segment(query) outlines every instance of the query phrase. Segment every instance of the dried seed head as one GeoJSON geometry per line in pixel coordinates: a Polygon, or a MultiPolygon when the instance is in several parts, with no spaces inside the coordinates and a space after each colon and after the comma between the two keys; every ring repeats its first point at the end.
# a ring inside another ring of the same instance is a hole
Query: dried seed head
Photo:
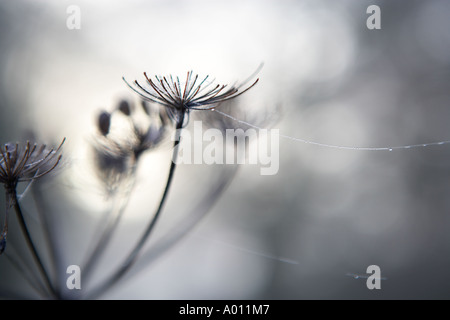
{"type": "Polygon", "coordinates": [[[14,188],[18,182],[34,180],[43,176],[52,171],[58,164],[61,158],[60,151],[65,140],[65,138],[57,149],[49,149],[44,145],[31,145],[29,141],[24,146],[22,145],[10,143],[5,144],[4,149],[0,147],[1,156],[0,159],[0,182],[4,184],[6,188],[14,188]]]}
{"type": "Polygon", "coordinates": [[[103,136],[105,136],[109,133],[111,120],[111,116],[108,112],[104,111],[102,112],[101,112],[98,118],[98,126],[99,130],[103,136]]]}
{"type": "Polygon", "coordinates": [[[108,194],[113,194],[117,189],[122,181],[128,177],[132,171],[133,162],[129,150],[105,137],[101,137],[101,139],[96,139],[96,143],[93,145],[94,151],[94,158],[96,170],[95,171],[108,194]]]}
{"type": "Polygon", "coordinates": [[[146,131],[142,131],[135,127],[134,138],[135,143],[132,144],[132,148],[136,159],[138,159],[141,154],[146,151],[156,147],[164,138],[167,131],[167,127],[165,125],[152,123],[147,129],[146,131]]]}
{"type": "Polygon", "coordinates": [[[198,74],[194,76],[192,71],[187,72],[185,83],[181,83],[179,77],[174,78],[171,76],[164,77],[156,76],[151,80],[144,71],[145,80],[148,86],[144,87],[136,80],[133,87],[123,78],[129,87],[141,96],[144,100],[149,101],[165,106],[169,115],[173,121],[178,121],[181,112],[187,112],[191,110],[209,110],[214,108],[221,103],[236,98],[254,86],[258,81],[258,79],[245,89],[240,92],[240,88],[244,86],[247,81],[240,85],[236,86],[218,85],[220,84],[213,85],[214,81],[208,81],[209,76],[206,76],[203,80],[199,80],[198,74]]]}
{"type": "Polygon", "coordinates": [[[119,103],[118,108],[118,110],[122,112],[124,115],[129,116],[131,115],[131,107],[128,101],[127,100],[123,100],[119,103]]]}
{"type": "Polygon", "coordinates": [[[143,153],[156,147],[162,142],[168,132],[170,120],[165,109],[158,106],[150,106],[146,102],[142,103],[143,108],[145,115],[141,112],[128,113],[132,104],[128,102],[121,101],[118,107],[113,111],[119,111],[127,116],[126,118],[122,117],[112,117],[112,113],[102,112],[98,118],[98,127],[101,135],[96,135],[93,146],[94,152],[94,165],[99,178],[103,183],[108,194],[113,194],[127,179],[133,175],[137,161],[143,153]],[[110,130],[112,122],[119,121],[118,125],[113,126],[114,130],[110,130]]]}
{"type": "Polygon", "coordinates": [[[98,166],[104,170],[111,173],[114,175],[118,174],[122,174],[127,171],[127,166],[126,162],[127,154],[126,150],[120,149],[120,146],[116,146],[116,148],[112,148],[109,146],[104,146],[101,148],[96,148],[97,154],[96,152],[97,158],[98,166]]]}

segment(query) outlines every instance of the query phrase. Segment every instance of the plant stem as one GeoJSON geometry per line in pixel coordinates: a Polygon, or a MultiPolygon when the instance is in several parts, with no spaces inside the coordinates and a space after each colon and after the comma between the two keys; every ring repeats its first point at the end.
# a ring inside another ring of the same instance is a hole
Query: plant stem
{"type": "Polygon", "coordinates": [[[40,221],[42,224],[44,233],[44,237],[47,245],[47,249],[49,252],[50,262],[53,267],[54,283],[54,289],[56,296],[61,297],[60,293],[61,289],[60,283],[59,272],[62,268],[62,262],[60,257],[58,253],[57,246],[58,241],[56,241],[54,229],[51,225],[48,215],[49,211],[46,210],[43,201],[43,196],[39,185],[34,185],[32,191],[32,196],[40,221]]]}
{"type": "Polygon", "coordinates": [[[128,204],[132,188],[130,189],[124,198],[120,197],[116,194],[115,196],[113,208],[111,211],[111,215],[108,220],[109,220],[108,224],[102,233],[99,239],[94,248],[87,258],[83,268],[82,268],[84,275],[83,277],[84,281],[89,281],[88,280],[92,274],[92,270],[103,255],[105,249],[109,241],[113,235],[128,204]]]}
{"type": "Polygon", "coordinates": [[[209,192],[204,197],[186,216],[186,218],[183,225],[183,220],[176,224],[178,225],[153,245],[152,249],[144,253],[136,264],[133,270],[127,273],[125,277],[128,279],[134,276],[149,266],[154,260],[160,256],[176,243],[189,233],[194,227],[205,215],[218,199],[220,195],[228,186],[237,172],[239,165],[235,165],[231,170],[233,171],[226,173],[224,172],[220,178],[216,186],[209,188],[209,192]]]}
{"type": "Polygon", "coordinates": [[[173,152],[168,176],[165,188],[158,207],[152,219],[145,230],[143,234],[134,248],[128,256],[122,266],[110,277],[102,284],[95,289],[94,289],[92,294],[88,295],[88,298],[94,298],[107,290],[117,283],[136,261],[140,252],[142,249],[153,229],[161,213],[167,197],[175,171],[178,154],[178,145],[180,142],[180,138],[186,110],[180,112],[180,117],[177,119],[175,139],[173,147],[173,152]]]}
{"type": "Polygon", "coordinates": [[[25,270],[22,266],[26,265],[21,261],[20,262],[6,252],[5,251],[4,255],[9,261],[12,266],[19,272],[28,283],[32,289],[34,289],[38,295],[40,295],[44,300],[46,289],[42,286],[41,282],[28,275],[32,274],[29,270],[25,270]],[[27,274],[28,271],[29,274],[27,274]]]}
{"type": "Polygon", "coordinates": [[[56,299],[57,295],[52,285],[49,277],[35,247],[28,229],[21,210],[17,197],[17,193],[14,187],[13,189],[7,191],[12,198],[12,204],[16,212],[21,229],[25,237],[26,242],[31,252],[32,256],[36,263],[38,267],[39,271],[42,275],[45,281],[46,286],[49,291],[50,295],[56,299]]]}

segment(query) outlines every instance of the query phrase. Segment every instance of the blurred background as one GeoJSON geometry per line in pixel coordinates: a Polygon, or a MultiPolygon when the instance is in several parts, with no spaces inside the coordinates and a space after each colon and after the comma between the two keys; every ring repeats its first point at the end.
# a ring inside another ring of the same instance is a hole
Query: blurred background
{"type": "MultiPolygon", "coordinates": [[[[64,172],[42,189],[44,201],[51,215],[55,239],[64,266],[79,263],[90,238],[86,230],[95,227],[106,204],[91,169],[90,144],[100,110],[112,110],[119,100],[137,98],[121,79],[141,79],[143,73],[184,76],[189,69],[201,75],[209,74],[225,84],[248,78],[263,61],[264,66],[258,75],[261,81],[238,101],[243,109],[256,115],[280,106],[280,121],[270,125],[284,135],[340,146],[391,147],[450,140],[450,2],[444,0],[418,1],[330,1],[250,1],[30,1],[0,2],[0,142],[23,141],[32,135],[40,142],[56,145],[66,136],[64,172]],[[366,24],[370,4],[381,8],[381,30],[369,30],[366,24]],[[73,5],[80,10],[80,29],[69,29],[67,23],[74,12],[66,10],[73,5]]],[[[118,299],[448,299],[450,295],[450,178],[450,144],[389,151],[361,151],[326,148],[280,138],[280,171],[274,176],[261,176],[258,165],[243,165],[207,215],[177,244],[100,297],[118,299]],[[369,264],[381,267],[381,290],[368,290],[364,279],[353,279],[348,273],[364,275],[369,264]]],[[[143,158],[138,169],[136,186],[123,220],[123,228],[95,277],[102,278],[120,259],[157,205],[170,161],[170,142],[143,158]]],[[[189,209],[206,193],[218,170],[217,166],[181,165],[177,171],[159,233],[169,232],[181,217],[189,221],[189,209]]],[[[0,283],[11,292],[31,298],[36,296],[0,256],[0,283]]],[[[33,213],[33,202],[24,197],[27,218],[37,231],[40,225],[33,213]]],[[[20,251],[19,230],[7,248],[20,251]]]]}

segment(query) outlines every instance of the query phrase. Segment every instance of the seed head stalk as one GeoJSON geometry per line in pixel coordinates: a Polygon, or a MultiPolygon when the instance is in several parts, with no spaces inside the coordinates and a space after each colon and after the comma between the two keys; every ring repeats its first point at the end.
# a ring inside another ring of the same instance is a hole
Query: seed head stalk
{"type": "Polygon", "coordinates": [[[53,298],[57,298],[58,295],[53,286],[49,277],[48,273],[45,268],[40,257],[38,252],[35,246],[28,228],[26,223],[20,206],[18,200],[17,195],[16,186],[10,186],[6,188],[6,197],[11,197],[11,205],[13,206],[16,213],[21,230],[25,238],[26,243],[37,266],[39,271],[44,279],[45,285],[49,293],[53,298]]]}
{"type": "Polygon", "coordinates": [[[175,140],[173,146],[172,160],[171,163],[167,180],[158,208],[147,226],[147,227],[139,240],[120,268],[100,286],[93,290],[92,294],[88,295],[88,298],[94,298],[107,290],[116,284],[131,267],[136,261],[142,249],[149,237],[161,213],[167,198],[169,191],[175,172],[178,154],[178,146],[180,142],[181,131],[183,127],[184,120],[187,110],[188,109],[182,109],[176,123],[175,140]]]}
{"type": "MultiPolygon", "coordinates": [[[[14,207],[20,227],[25,238],[26,243],[37,266],[39,271],[44,279],[45,285],[50,297],[57,298],[59,297],[52,284],[48,274],[36,249],[27,226],[20,207],[16,189],[19,182],[32,182],[49,173],[55,169],[61,159],[60,150],[65,140],[64,138],[60,145],[56,150],[52,149],[47,149],[45,145],[41,145],[26,143],[25,147],[16,143],[9,143],[5,144],[4,149],[0,146],[0,181],[5,187],[7,207],[5,221],[5,227],[7,232],[8,211],[12,207],[14,207]]],[[[6,242],[6,235],[4,230],[3,235],[2,251],[5,249],[6,242]]]]}
{"type": "Polygon", "coordinates": [[[82,269],[84,274],[83,279],[86,281],[91,277],[93,269],[103,255],[106,247],[109,241],[112,237],[119,223],[128,204],[130,198],[131,192],[134,186],[134,181],[132,185],[123,198],[117,194],[113,195],[115,196],[113,208],[108,218],[108,222],[94,248],[87,258],[83,268],[82,269]]]}
{"type": "Polygon", "coordinates": [[[156,77],[151,80],[144,71],[147,87],[142,86],[138,81],[134,81],[134,86],[123,79],[130,88],[146,101],[155,103],[164,106],[169,117],[175,123],[176,130],[171,163],[167,180],[159,205],[156,211],[138,242],[126,259],[122,266],[106,280],[92,291],[87,298],[92,298],[98,296],[118,282],[136,261],[157,222],[162,211],[172,182],[176,167],[178,152],[178,146],[180,142],[181,131],[185,124],[191,110],[213,110],[221,103],[235,98],[241,95],[256,85],[259,79],[257,79],[249,86],[241,91],[240,89],[247,83],[249,79],[240,85],[236,86],[218,85],[212,85],[213,81],[207,83],[208,75],[202,81],[191,71],[187,73],[184,87],[181,83],[179,78],[154,76],[156,77]]]}

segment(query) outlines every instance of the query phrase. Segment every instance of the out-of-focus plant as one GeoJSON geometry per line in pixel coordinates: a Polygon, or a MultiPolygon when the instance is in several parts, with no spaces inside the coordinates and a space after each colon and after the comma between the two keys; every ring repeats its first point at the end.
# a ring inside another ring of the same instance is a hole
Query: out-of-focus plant
{"type": "MultiPolygon", "coordinates": [[[[23,260],[7,255],[10,263],[42,298],[61,299],[69,298],[94,299],[105,293],[120,281],[137,273],[186,234],[204,215],[211,207],[233,178],[238,166],[222,166],[216,179],[194,208],[186,211],[183,219],[148,250],[143,249],[153,231],[162,212],[173,180],[177,164],[178,150],[182,130],[186,128],[191,110],[213,110],[220,107],[231,108],[228,112],[239,118],[241,110],[234,99],[253,87],[259,79],[246,86],[250,78],[239,85],[231,86],[216,84],[207,77],[201,79],[191,71],[182,82],[179,77],[166,76],[150,78],[144,73],[146,81],[145,85],[135,81],[133,85],[125,81],[140,97],[137,107],[129,100],[121,100],[112,111],[102,111],[97,115],[96,122],[97,129],[91,145],[96,176],[101,183],[107,199],[110,203],[109,209],[85,253],[84,261],[80,267],[83,275],[83,282],[89,282],[111,242],[123,217],[133,190],[138,187],[136,181],[137,169],[143,154],[157,148],[170,133],[174,134],[171,162],[162,195],[154,212],[148,215],[149,220],[141,235],[112,272],[87,291],[82,290],[74,292],[65,289],[65,284],[57,280],[62,276],[57,274],[52,276],[43,260],[41,252],[46,248],[36,248],[37,242],[29,231],[19,204],[21,199],[17,194],[16,187],[19,182],[32,182],[49,173],[57,167],[61,158],[60,152],[63,142],[57,149],[49,149],[44,145],[32,145],[28,142],[25,146],[8,143],[1,149],[0,168],[0,181],[4,184],[6,192],[6,210],[0,236],[0,254],[6,250],[9,210],[14,207],[27,247],[40,274],[34,274],[34,266],[25,266],[23,260]],[[118,129],[112,130],[114,122],[120,120],[124,125],[118,129]]],[[[56,264],[54,242],[58,240],[48,227],[48,218],[40,206],[38,215],[42,221],[40,225],[47,240],[47,256],[51,256],[50,263],[56,264]]],[[[235,125],[215,112],[206,112],[207,116],[202,118],[205,123],[224,132],[235,125]]],[[[34,196],[38,198],[43,196],[37,187],[34,196]]],[[[52,266],[57,273],[62,271],[56,266],[52,266]]]]}

